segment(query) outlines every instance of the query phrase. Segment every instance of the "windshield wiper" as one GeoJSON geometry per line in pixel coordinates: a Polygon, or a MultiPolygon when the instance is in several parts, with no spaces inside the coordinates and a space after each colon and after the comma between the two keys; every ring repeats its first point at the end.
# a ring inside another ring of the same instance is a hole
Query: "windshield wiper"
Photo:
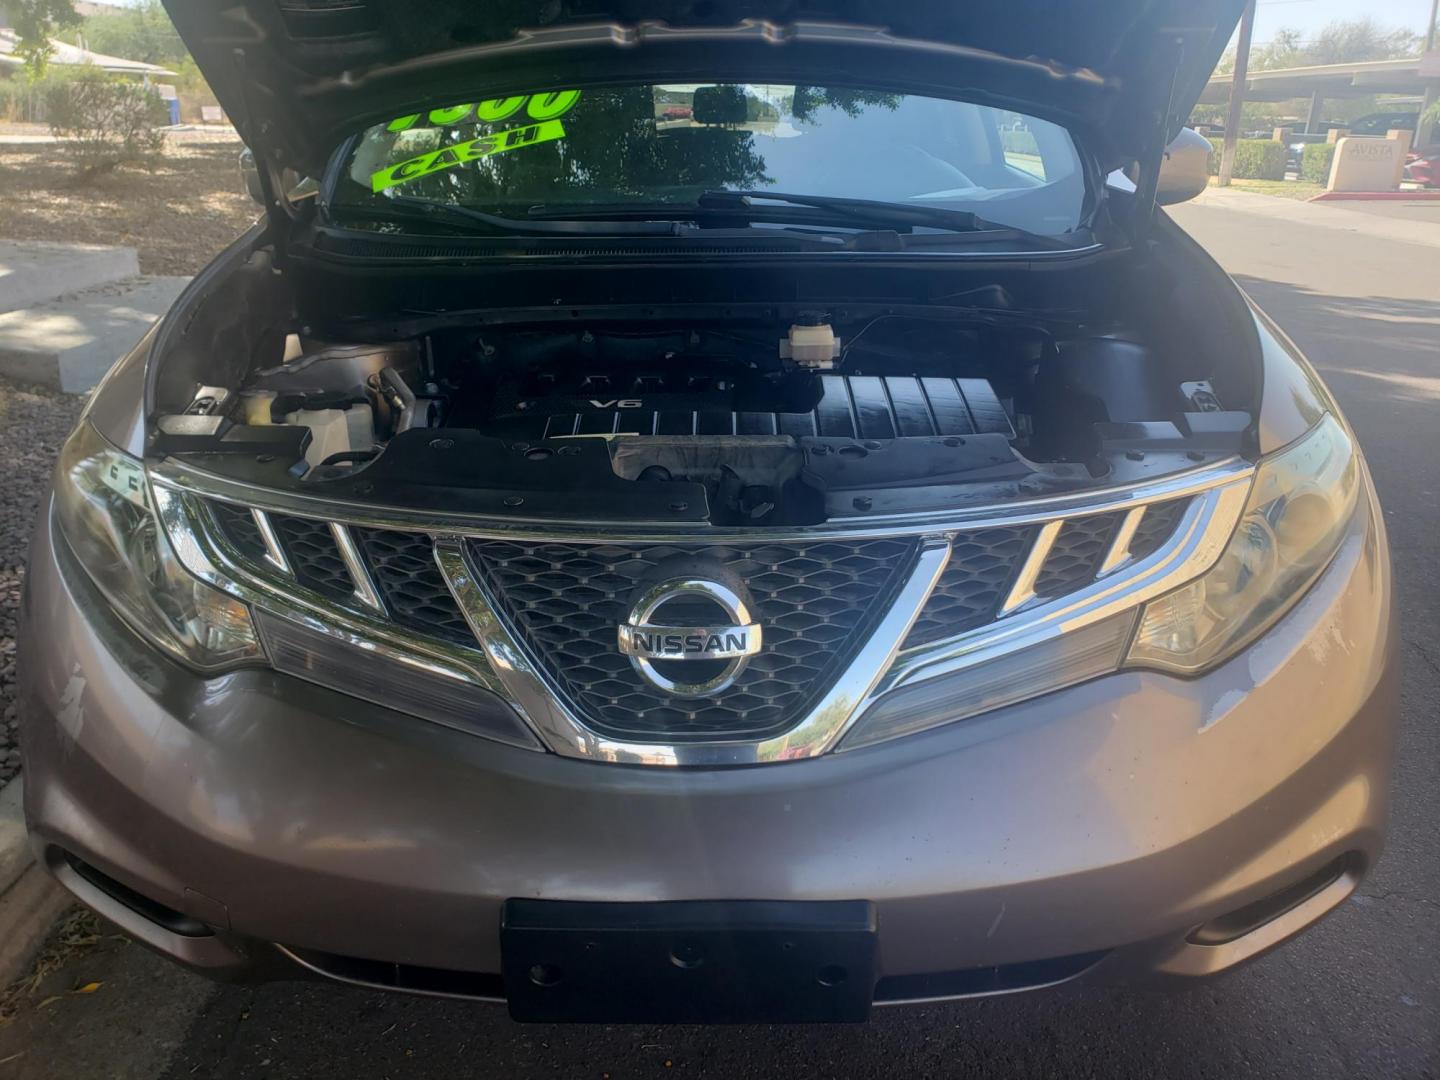
{"type": "Polygon", "coordinates": [[[499,233],[529,235],[623,234],[628,235],[679,235],[682,230],[677,222],[652,220],[640,221],[599,220],[582,216],[566,220],[534,221],[488,213],[471,207],[410,196],[392,196],[382,205],[356,204],[342,206],[344,213],[379,221],[418,222],[461,228],[468,232],[499,233]]]}
{"type": "Polygon", "coordinates": [[[700,206],[745,208],[754,207],[757,200],[839,211],[869,224],[892,227],[908,225],[935,228],[953,232],[1002,234],[1004,238],[1015,238],[1053,249],[1063,243],[1059,238],[988,220],[973,212],[923,205],[845,197],[799,194],[760,190],[711,190],[703,193],[697,201],[700,206]]]}
{"type": "Polygon", "coordinates": [[[955,231],[980,231],[990,226],[972,212],[857,198],[799,194],[757,190],[708,190],[697,199],[698,206],[742,210],[753,208],[758,201],[835,210],[872,224],[929,226],[955,231]]]}
{"type": "Polygon", "coordinates": [[[977,240],[1019,240],[1050,250],[1064,245],[1064,240],[989,221],[972,212],[918,205],[838,197],[759,191],[712,190],[704,192],[693,202],[592,204],[588,205],[540,204],[528,208],[529,218],[547,221],[554,219],[632,221],[660,219],[733,222],[738,220],[817,225],[843,225],[858,228],[878,228],[908,233],[918,226],[954,233],[977,234],[977,240]]]}

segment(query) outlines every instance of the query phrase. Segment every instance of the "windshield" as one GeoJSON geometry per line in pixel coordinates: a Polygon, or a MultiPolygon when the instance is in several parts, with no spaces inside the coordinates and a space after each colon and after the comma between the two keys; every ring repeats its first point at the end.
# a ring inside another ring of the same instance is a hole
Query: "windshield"
{"type": "Polygon", "coordinates": [[[986,106],[935,98],[830,87],[710,83],[634,85],[554,92],[448,105],[374,126],[355,140],[331,201],[332,213],[363,206],[371,213],[420,199],[522,219],[542,205],[547,215],[610,206],[692,206],[706,191],[774,191],[970,211],[991,222],[1057,237],[1080,225],[1086,196],[1084,174],[1074,145],[1066,130],[1043,120],[986,106]]]}

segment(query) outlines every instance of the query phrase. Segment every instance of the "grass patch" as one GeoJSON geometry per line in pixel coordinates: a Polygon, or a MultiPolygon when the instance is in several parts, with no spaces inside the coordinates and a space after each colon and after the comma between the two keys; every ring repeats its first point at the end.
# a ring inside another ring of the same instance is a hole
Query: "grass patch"
{"type": "MultiPolygon", "coordinates": [[[[1300,200],[1308,199],[1322,192],[1324,188],[1322,184],[1297,180],[1263,180],[1234,178],[1230,184],[1233,188],[1265,195],[1300,200]]],[[[1210,183],[1215,186],[1216,179],[1212,177],[1210,183]]]]}

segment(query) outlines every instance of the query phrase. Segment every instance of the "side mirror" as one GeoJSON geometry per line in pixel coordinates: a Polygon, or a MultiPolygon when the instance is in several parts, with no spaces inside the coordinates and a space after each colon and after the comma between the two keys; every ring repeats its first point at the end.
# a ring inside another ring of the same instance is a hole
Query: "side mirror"
{"type": "Polygon", "coordinates": [[[239,168],[244,188],[255,202],[263,207],[266,202],[260,180],[259,172],[252,149],[245,147],[239,157],[239,168]]]}
{"type": "Polygon", "coordinates": [[[1158,177],[1156,200],[1160,205],[1170,205],[1194,199],[1207,188],[1209,179],[1209,164],[1212,148],[1209,140],[1192,129],[1184,127],[1166,148],[1158,177]]]}

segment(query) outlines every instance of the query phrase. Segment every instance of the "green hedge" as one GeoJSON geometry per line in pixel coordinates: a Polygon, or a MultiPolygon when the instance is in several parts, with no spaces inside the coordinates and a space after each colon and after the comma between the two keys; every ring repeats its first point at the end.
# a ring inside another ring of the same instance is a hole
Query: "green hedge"
{"type": "Polygon", "coordinates": [[[1321,184],[1327,184],[1336,147],[1335,144],[1322,143],[1320,144],[1308,144],[1303,148],[1300,169],[1300,179],[1321,184]]]}
{"type": "MultiPolygon", "coordinates": [[[[1240,179],[1284,180],[1287,154],[1286,146],[1277,140],[1241,139],[1237,141],[1233,177],[1240,179]]],[[[1210,175],[1217,174],[1225,141],[1221,138],[1210,138],[1210,142],[1214,151],[1210,159],[1210,175]]]]}
{"type": "Polygon", "coordinates": [[[15,122],[27,122],[44,123],[48,118],[46,103],[52,89],[73,79],[80,69],[51,65],[43,76],[32,82],[17,72],[8,77],[0,76],[0,120],[15,122]]]}
{"type": "Polygon", "coordinates": [[[1003,148],[1008,152],[1035,156],[1039,156],[1040,152],[1034,136],[1029,130],[1021,129],[1008,129],[1001,132],[1003,148]]]}

